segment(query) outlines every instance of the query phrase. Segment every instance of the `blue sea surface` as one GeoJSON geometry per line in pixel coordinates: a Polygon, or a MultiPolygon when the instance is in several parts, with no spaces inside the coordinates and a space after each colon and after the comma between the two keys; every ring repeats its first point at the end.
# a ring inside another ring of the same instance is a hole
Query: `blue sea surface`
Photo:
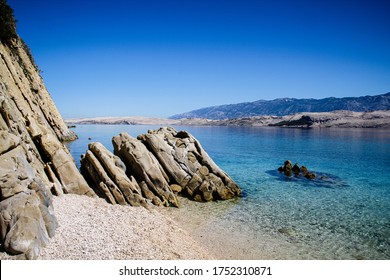
{"type": "MultiPolygon", "coordinates": [[[[192,203],[187,210],[191,212],[187,219],[181,219],[182,223],[198,220],[202,220],[202,230],[226,231],[220,235],[230,236],[241,246],[243,256],[250,258],[309,259],[390,259],[390,130],[370,129],[350,129],[328,128],[303,129],[260,127],[188,127],[174,127],[178,130],[187,130],[196,137],[213,160],[239,184],[243,191],[243,197],[235,200],[212,203],[192,203]],[[306,167],[318,176],[313,180],[299,177],[287,177],[276,170],[288,159],[306,167]],[[236,239],[246,239],[240,242],[236,239]]],[[[74,130],[79,136],[78,140],[67,144],[78,165],[81,154],[85,153],[89,142],[99,141],[112,151],[111,138],[124,130],[135,137],[159,126],[101,125],[78,125],[74,130]]]]}

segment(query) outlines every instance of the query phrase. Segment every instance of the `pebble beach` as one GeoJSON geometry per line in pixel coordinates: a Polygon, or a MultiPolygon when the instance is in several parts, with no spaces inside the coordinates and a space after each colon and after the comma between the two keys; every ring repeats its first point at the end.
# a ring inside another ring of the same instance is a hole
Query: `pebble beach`
{"type": "MultiPolygon", "coordinates": [[[[198,244],[187,232],[182,229],[173,221],[160,213],[153,206],[149,209],[141,207],[134,207],[108,204],[104,199],[68,194],[53,198],[53,204],[59,225],[54,236],[46,247],[42,249],[39,259],[44,260],[166,260],[184,259],[188,260],[195,259],[199,260],[214,259],[214,257],[198,244]]],[[[17,259],[18,257],[0,253],[0,259],[17,259]]]]}

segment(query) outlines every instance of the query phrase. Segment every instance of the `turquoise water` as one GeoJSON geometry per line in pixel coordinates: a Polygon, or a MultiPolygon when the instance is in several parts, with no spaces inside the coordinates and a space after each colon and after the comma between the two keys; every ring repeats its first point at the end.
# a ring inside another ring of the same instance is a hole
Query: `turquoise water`
{"type": "MultiPolygon", "coordinates": [[[[250,258],[260,258],[264,257],[287,259],[390,259],[390,130],[362,129],[302,129],[251,127],[193,127],[176,127],[177,130],[185,129],[194,135],[217,164],[229,174],[243,189],[244,194],[242,198],[232,201],[202,204],[196,203],[188,206],[192,216],[196,215],[203,219],[202,230],[219,229],[232,238],[246,239],[241,244],[243,254],[250,258]],[[287,159],[305,166],[319,176],[313,181],[300,178],[286,178],[276,170],[287,159]]],[[[80,139],[67,144],[77,163],[81,154],[85,153],[88,142],[97,141],[112,149],[111,138],[124,130],[134,137],[158,126],[80,125],[74,129],[80,139]]],[[[196,230],[194,226],[187,228],[196,230]]]]}

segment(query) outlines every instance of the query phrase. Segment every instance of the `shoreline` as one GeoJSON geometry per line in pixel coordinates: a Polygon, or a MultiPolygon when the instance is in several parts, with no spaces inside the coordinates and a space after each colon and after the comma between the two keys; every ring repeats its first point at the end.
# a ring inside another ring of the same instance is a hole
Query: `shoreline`
{"type": "MultiPolygon", "coordinates": [[[[42,248],[38,260],[176,260],[180,259],[187,260],[206,260],[215,259],[214,256],[197,243],[189,234],[168,217],[161,214],[157,207],[144,208],[119,205],[112,205],[100,198],[93,198],[85,196],[69,194],[64,194],[53,199],[54,209],[59,225],[54,236],[46,246],[42,248]]],[[[0,251],[0,260],[13,260],[20,259],[21,255],[12,256],[0,251]]]]}
{"type": "Polygon", "coordinates": [[[70,119],[64,120],[70,127],[78,124],[117,125],[153,125],[204,126],[233,126],[256,127],[266,127],[270,126],[275,127],[308,128],[390,128],[390,110],[381,110],[383,111],[362,112],[344,111],[322,112],[306,112],[283,116],[259,116],[245,117],[233,119],[216,120],[196,118],[180,119],[169,119],[159,118],[141,117],[137,116],[133,117],[105,117],[70,119]]]}

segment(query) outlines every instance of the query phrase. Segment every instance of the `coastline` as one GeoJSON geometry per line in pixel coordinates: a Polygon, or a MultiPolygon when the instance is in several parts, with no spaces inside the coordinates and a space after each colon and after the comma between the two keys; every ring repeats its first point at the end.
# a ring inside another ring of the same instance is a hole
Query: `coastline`
{"type": "Polygon", "coordinates": [[[215,120],[198,118],[172,119],[141,117],[137,116],[133,117],[108,117],[82,118],[64,119],[68,125],[89,124],[104,124],[113,125],[117,124],[134,125],[157,125],[210,126],[249,126],[262,127],[269,126],[286,127],[309,128],[326,128],[330,127],[351,128],[390,128],[390,110],[386,110],[365,112],[344,111],[322,112],[305,112],[283,116],[256,116],[231,119],[215,120]]]}

